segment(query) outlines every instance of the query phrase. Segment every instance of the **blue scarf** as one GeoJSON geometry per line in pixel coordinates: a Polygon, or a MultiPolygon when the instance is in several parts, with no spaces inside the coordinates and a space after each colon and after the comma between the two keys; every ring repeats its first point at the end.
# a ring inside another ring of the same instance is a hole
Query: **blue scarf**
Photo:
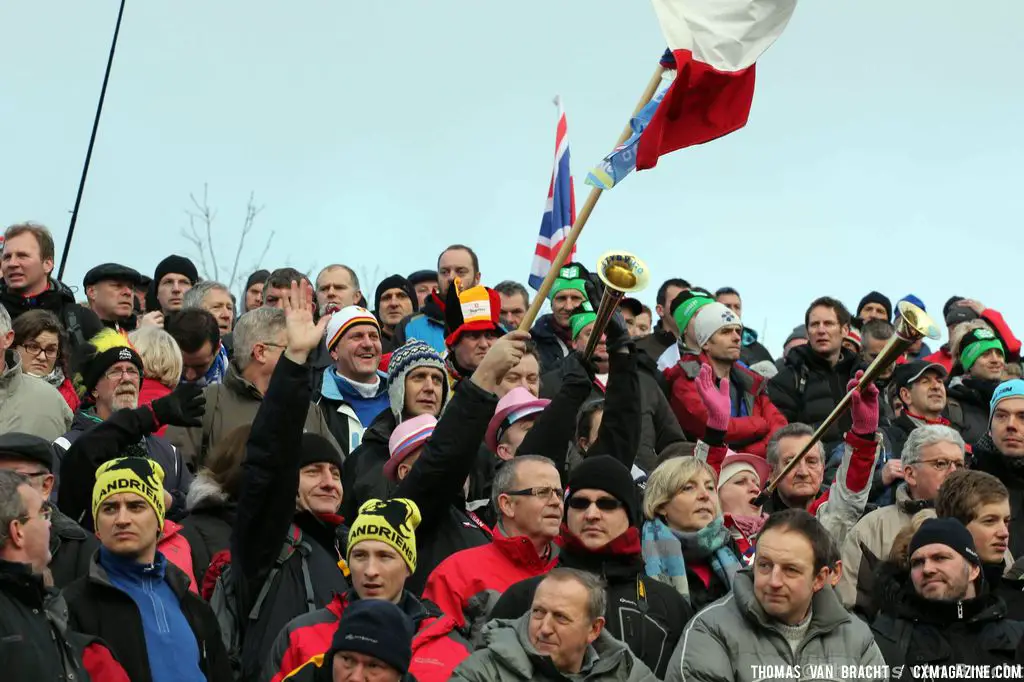
{"type": "Polygon", "coordinates": [[[642,534],[642,549],[646,575],[672,586],[690,603],[689,585],[686,573],[686,561],[707,561],[718,578],[731,589],[737,571],[741,568],[739,560],[732,548],[731,534],[724,524],[723,516],[719,515],[709,525],[697,532],[683,532],[672,529],[659,517],[644,523],[642,534]]]}
{"type": "Polygon", "coordinates": [[[213,363],[204,376],[205,385],[221,384],[228,368],[229,362],[228,356],[223,344],[221,344],[213,363]]]}

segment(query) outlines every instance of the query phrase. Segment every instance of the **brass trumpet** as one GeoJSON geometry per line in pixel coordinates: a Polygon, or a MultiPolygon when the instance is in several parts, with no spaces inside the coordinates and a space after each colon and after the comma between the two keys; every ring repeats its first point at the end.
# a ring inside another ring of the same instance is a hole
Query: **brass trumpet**
{"type": "Polygon", "coordinates": [[[887,369],[913,344],[926,337],[935,340],[940,339],[940,333],[933,321],[922,309],[904,300],[898,304],[899,315],[896,325],[896,332],[865,371],[855,388],[847,393],[811,436],[810,440],[802,449],[763,490],[753,504],[761,507],[775,491],[779,483],[818,442],[838,418],[851,405],[853,393],[861,390],[875,380],[887,369]]]}
{"type": "Polygon", "coordinates": [[[636,256],[627,252],[611,252],[603,254],[598,261],[596,273],[606,287],[596,314],[596,320],[583,356],[586,361],[591,357],[619,303],[628,294],[634,294],[646,288],[649,282],[649,275],[646,265],[636,256]]]}

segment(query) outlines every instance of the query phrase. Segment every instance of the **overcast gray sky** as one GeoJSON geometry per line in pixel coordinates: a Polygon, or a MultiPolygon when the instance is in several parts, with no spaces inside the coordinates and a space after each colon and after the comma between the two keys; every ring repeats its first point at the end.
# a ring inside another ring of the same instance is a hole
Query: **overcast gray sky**
{"type": "MultiPolygon", "coordinates": [[[[485,284],[511,278],[526,282],[552,164],[556,93],[566,106],[578,206],[584,202],[586,171],[610,149],[664,46],[650,3],[525,0],[512,4],[464,0],[394,3],[129,0],[90,176],[65,279],[75,287],[91,264],[120,260],[148,273],[169,252],[194,255],[180,235],[190,194],[208,182],[221,254],[231,254],[250,190],[265,207],[242,262],[251,264],[270,230],[277,232],[267,267],[288,263],[304,269],[334,261],[387,274],[431,267],[438,251],[450,242],[468,242],[480,252],[485,284]]],[[[1024,4],[1017,0],[986,0],[981,12],[948,0],[864,0],[841,2],[804,0],[782,38],[761,60],[751,123],[730,137],[668,156],[653,170],[633,175],[603,197],[580,241],[580,259],[589,266],[607,249],[629,249],[646,260],[656,282],[678,275],[705,287],[734,286],[744,295],[746,323],[760,331],[768,318],[768,344],[775,351],[813,297],[832,293],[852,306],[871,288],[895,298],[914,291],[936,314],[951,293],[979,298],[1024,333],[1024,301],[1019,294],[1024,101],[1022,83],[1024,4]]],[[[0,7],[0,223],[40,220],[64,241],[117,10],[117,0],[6,0],[0,7]]],[[[655,285],[641,298],[653,304],[655,285]]]]}

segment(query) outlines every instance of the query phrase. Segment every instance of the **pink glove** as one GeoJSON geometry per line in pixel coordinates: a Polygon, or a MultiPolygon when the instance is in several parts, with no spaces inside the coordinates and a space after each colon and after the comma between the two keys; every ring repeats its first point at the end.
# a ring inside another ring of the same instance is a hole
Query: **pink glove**
{"type": "MultiPolygon", "coordinates": [[[[879,416],[879,391],[872,381],[861,391],[854,391],[852,398],[852,429],[853,433],[863,436],[873,435],[878,430],[879,416]]],[[[851,391],[859,382],[864,373],[863,371],[858,371],[855,376],[847,385],[847,392],[851,391]]]]}
{"type": "Polygon", "coordinates": [[[727,431],[731,412],[731,403],[729,383],[727,379],[722,379],[720,384],[716,386],[712,368],[707,364],[702,364],[700,372],[695,381],[696,387],[708,413],[707,424],[709,428],[721,431],[727,431]]]}

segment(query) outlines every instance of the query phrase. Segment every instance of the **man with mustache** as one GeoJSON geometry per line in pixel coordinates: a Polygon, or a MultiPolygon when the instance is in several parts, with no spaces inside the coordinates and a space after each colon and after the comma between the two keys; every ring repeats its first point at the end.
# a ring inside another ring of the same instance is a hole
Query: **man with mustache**
{"type": "MultiPolygon", "coordinates": [[[[92,339],[80,354],[79,371],[76,382],[83,392],[82,405],[76,413],[70,430],[54,442],[56,457],[54,461],[55,493],[61,502],[61,465],[72,445],[84,434],[122,410],[137,410],[144,369],[142,358],[122,335],[110,329],[105,329],[92,339]]],[[[180,452],[165,439],[153,434],[166,423],[158,423],[150,410],[150,419],[133,420],[131,429],[124,431],[124,437],[133,456],[145,456],[159,463],[164,472],[164,484],[172,499],[167,510],[167,518],[178,522],[187,514],[185,499],[192,481],[192,474],[186,466],[180,452]]],[[[202,393],[198,387],[191,387],[190,395],[202,393]]]]}
{"type": "Polygon", "coordinates": [[[365,308],[352,305],[344,308],[333,314],[326,330],[326,347],[335,364],[324,371],[319,396],[316,400],[332,433],[346,455],[358,447],[364,432],[379,414],[389,407],[387,375],[378,369],[382,357],[381,330],[379,321],[365,308]]]}
{"type": "Polygon", "coordinates": [[[1024,621],[1024,584],[1019,575],[1015,579],[1005,575],[1009,545],[1011,516],[1008,490],[1001,480],[982,471],[959,470],[950,474],[943,483],[935,502],[936,513],[941,518],[955,518],[963,524],[972,535],[981,562],[985,589],[1002,597],[1007,604],[1009,617],[1024,621]]]}
{"type": "Polygon", "coordinates": [[[504,591],[515,583],[547,572],[556,564],[559,552],[555,540],[559,534],[563,511],[563,491],[558,470],[553,462],[545,457],[524,455],[510,460],[498,469],[492,488],[492,502],[499,515],[490,544],[457,552],[442,562],[428,577],[423,597],[436,604],[470,634],[472,642],[481,643],[481,632],[489,617],[490,610],[504,591]]]}
{"type": "MultiPolygon", "coordinates": [[[[679,592],[669,585],[646,577],[640,542],[640,504],[639,495],[629,470],[619,461],[608,455],[591,455],[571,471],[565,525],[562,530],[562,548],[558,557],[558,566],[583,570],[603,576],[607,581],[607,604],[603,614],[610,635],[622,642],[661,679],[666,675],[671,654],[693,612],[679,592]]],[[[543,577],[534,577],[512,585],[504,593],[491,611],[491,619],[516,619],[529,611],[543,577]]]]}
{"type": "Polygon", "coordinates": [[[873,578],[875,566],[888,557],[894,541],[901,530],[909,524],[914,514],[924,509],[933,507],[941,486],[948,476],[965,466],[965,443],[957,432],[943,424],[925,424],[911,431],[903,448],[900,477],[904,479],[896,489],[895,504],[881,507],[867,514],[855,525],[842,543],[843,574],[839,584],[839,593],[844,603],[849,606],[858,605],[867,612],[877,597],[873,578]]]}
{"type": "MultiPolygon", "coordinates": [[[[995,665],[1013,663],[1017,646],[1024,634],[1024,623],[1008,618],[1004,601],[996,595],[982,590],[981,562],[970,532],[957,519],[927,519],[912,538],[909,548],[911,589],[901,591],[897,602],[883,609],[870,627],[889,667],[926,663],[932,665],[995,665]]],[[[907,666],[903,679],[927,679],[913,677],[913,667],[907,666]]]]}

